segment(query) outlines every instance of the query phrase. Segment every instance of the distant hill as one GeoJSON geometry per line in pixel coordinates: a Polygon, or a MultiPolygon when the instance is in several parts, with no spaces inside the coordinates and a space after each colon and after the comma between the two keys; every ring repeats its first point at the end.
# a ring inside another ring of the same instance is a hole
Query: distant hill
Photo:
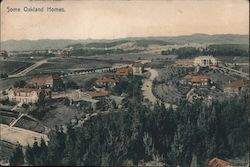
{"type": "Polygon", "coordinates": [[[129,46],[146,47],[149,45],[160,45],[158,46],[165,45],[179,44],[192,43],[203,43],[226,44],[249,44],[249,35],[223,34],[216,35],[198,34],[194,34],[192,35],[181,36],[167,37],[132,37],[119,39],[107,40],[94,40],[90,39],[86,40],[75,40],[59,39],[55,40],[51,39],[33,40],[10,40],[1,42],[1,50],[14,51],[36,50],[40,50],[60,48],[71,46],[75,48],[87,47],[102,48],[106,48],[120,46],[129,46]],[[126,45],[128,42],[130,45],[126,45]]]}
{"type": "Polygon", "coordinates": [[[78,43],[83,43],[86,41],[80,40],[72,40],[56,39],[58,40],[50,39],[43,39],[39,40],[10,40],[2,42],[1,43],[1,50],[14,51],[19,51],[36,50],[55,49],[59,48],[63,48],[68,45],[78,43]]]}

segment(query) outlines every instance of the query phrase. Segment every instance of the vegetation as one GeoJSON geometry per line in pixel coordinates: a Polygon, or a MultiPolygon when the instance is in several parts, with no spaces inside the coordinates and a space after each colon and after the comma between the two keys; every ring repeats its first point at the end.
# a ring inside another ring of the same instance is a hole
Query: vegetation
{"type": "Polygon", "coordinates": [[[177,104],[178,108],[174,110],[172,107],[166,109],[165,105],[158,103],[151,109],[143,104],[140,98],[141,77],[130,77],[126,78],[122,78],[118,85],[114,87],[114,91],[118,93],[126,93],[134,97],[129,103],[128,108],[121,112],[111,112],[107,114],[99,114],[87,121],[81,126],[76,126],[78,121],[67,125],[66,131],[61,127],[56,127],[49,132],[48,136],[49,138],[48,145],[42,140],[40,145],[36,141],[33,146],[28,146],[23,157],[20,152],[20,149],[15,151],[11,160],[11,165],[19,165],[25,162],[30,165],[63,165],[108,166],[137,165],[140,160],[147,162],[156,159],[165,163],[169,166],[190,166],[191,163],[200,166],[204,166],[207,161],[215,156],[224,159],[229,159],[240,158],[246,155],[248,150],[248,133],[247,112],[249,109],[247,96],[233,97],[222,101],[215,101],[209,105],[202,101],[198,101],[192,104],[181,101],[177,104]]]}
{"type": "Polygon", "coordinates": [[[57,127],[49,133],[49,139],[48,146],[42,143],[39,147],[36,142],[33,147],[28,148],[25,155],[28,164],[37,165],[108,165],[116,166],[129,163],[136,165],[140,160],[149,161],[156,157],[170,166],[182,165],[180,166],[190,166],[193,154],[197,159],[197,164],[203,166],[206,161],[216,156],[224,159],[240,157],[244,156],[247,152],[247,144],[248,140],[247,135],[247,97],[229,99],[223,102],[215,102],[209,106],[201,102],[190,104],[181,102],[175,112],[172,108],[166,109],[163,104],[159,104],[155,105],[153,111],[140,103],[138,99],[130,104],[127,111],[119,112],[112,112],[109,114],[99,115],[86,122],[82,127],[76,127],[72,124],[68,124],[66,134],[61,128],[57,127]]]}
{"type": "Polygon", "coordinates": [[[24,163],[24,156],[21,145],[17,145],[17,146],[13,154],[10,158],[10,165],[14,165],[16,166],[23,165],[24,163]]]}
{"type": "Polygon", "coordinates": [[[139,96],[140,94],[140,87],[142,84],[142,80],[141,82],[142,77],[136,76],[137,77],[129,76],[130,79],[126,78],[127,77],[121,78],[121,79],[117,85],[113,88],[114,93],[120,94],[125,93],[126,93],[130,96],[139,96]]]}
{"type": "Polygon", "coordinates": [[[102,48],[114,47],[114,46],[129,42],[130,41],[124,40],[120,40],[122,41],[107,42],[94,42],[86,44],[86,47],[89,47],[102,48]]]}
{"type": "Polygon", "coordinates": [[[248,45],[240,44],[223,44],[219,45],[211,45],[207,48],[206,49],[202,48],[187,47],[177,48],[179,49],[166,50],[162,51],[162,55],[166,55],[173,54],[178,55],[179,60],[180,59],[184,59],[191,58],[202,55],[224,56],[235,56],[248,57],[249,53],[249,47],[248,45]]]}
{"type": "Polygon", "coordinates": [[[1,73],[0,76],[0,78],[7,78],[8,76],[8,74],[6,73],[1,73]]]}
{"type": "Polygon", "coordinates": [[[14,87],[17,88],[24,88],[27,84],[27,82],[23,80],[19,80],[21,81],[17,81],[14,83],[14,87]]]}

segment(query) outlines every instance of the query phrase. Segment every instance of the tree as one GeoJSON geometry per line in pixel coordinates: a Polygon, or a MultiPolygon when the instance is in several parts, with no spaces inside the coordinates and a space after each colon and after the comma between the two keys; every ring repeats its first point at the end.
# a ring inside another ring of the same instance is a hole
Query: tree
{"type": "Polygon", "coordinates": [[[17,80],[14,84],[14,87],[17,88],[23,88],[27,85],[26,81],[22,80],[18,81],[17,80]]]}
{"type": "Polygon", "coordinates": [[[18,144],[13,154],[10,159],[10,165],[20,166],[24,164],[24,156],[22,148],[23,147],[19,144],[18,144]]]}
{"type": "Polygon", "coordinates": [[[28,164],[31,165],[35,164],[34,153],[33,152],[33,148],[28,145],[25,152],[25,157],[28,164]]]}
{"type": "Polygon", "coordinates": [[[67,96],[64,101],[64,105],[69,106],[70,104],[70,100],[67,96]]]}
{"type": "Polygon", "coordinates": [[[38,103],[37,101],[38,106],[45,106],[45,99],[46,95],[44,91],[41,91],[39,94],[38,99],[38,103]]]}
{"type": "Polygon", "coordinates": [[[145,149],[145,155],[147,156],[146,159],[147,160],[152,160],[153,157],[152,157],[155,152],[154,144],[153,143],[151,135],[150,137],[148,133],[144,132],[143,141],[145,149]]]}
{"type": "Polygon", "coordinates": [[[0,76],[0,78],[7,78],[8,76],[8,74],[6,73],[1,73],[0,76]]]}

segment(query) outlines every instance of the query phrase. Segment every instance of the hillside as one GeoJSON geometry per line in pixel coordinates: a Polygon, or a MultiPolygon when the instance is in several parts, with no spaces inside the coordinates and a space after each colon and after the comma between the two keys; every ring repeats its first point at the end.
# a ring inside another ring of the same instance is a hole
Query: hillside
{"type": "Polygon", "coordinates": [[[75,40],[59,39],[55,40],[53,39],[31,40],[10,40],[1,42],[1,50],[14,51],[37,50],[60,48],[71,46],[78,48],[84,47],[91,48],[110,48],[121,47],[124,49],[129,49],[129,47],[137,47],[141,48],[141,47],[145,48],[151,45],[157,45],[159,46],[176,44],[197,43],[203,43],[226,44],[249,44],[249,35],[242,35],[228,34],[218,35],[196,34],[191,35],[182,36],[168,37],[132,37],[120,39],[106,40],[75,40]]]}

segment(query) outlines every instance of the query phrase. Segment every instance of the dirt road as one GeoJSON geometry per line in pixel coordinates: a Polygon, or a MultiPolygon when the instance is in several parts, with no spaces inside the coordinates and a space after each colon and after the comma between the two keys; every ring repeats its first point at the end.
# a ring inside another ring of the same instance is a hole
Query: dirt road
{"type": "Polygon", "coordinates": [[[150,78],[145,80],[142,87],[143,94],[145,99],[147,99],[154,104],[157,102],[157,98],[153,95],[152,90],[152,84],[154,83],[152,83],[154,79],[158,76],[158,71],[154,69],[149,68],[144,70],[148,70],[150,73],[150,78]]]}

